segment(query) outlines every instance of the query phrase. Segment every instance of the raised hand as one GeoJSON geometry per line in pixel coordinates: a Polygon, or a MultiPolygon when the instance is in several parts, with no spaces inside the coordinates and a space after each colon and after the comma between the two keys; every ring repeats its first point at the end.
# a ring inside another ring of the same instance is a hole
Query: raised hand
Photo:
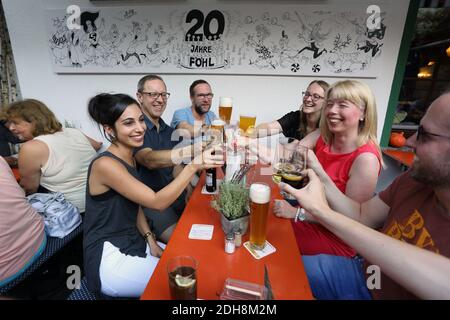
{"type": "Polygon", "coordinates": [[[192,164],[195,166],[196,170],[200,170],[204,169],[221,167],[224,163],[224,159],[223,144],[218,144],[208,147],[210,148],[205,149],[202,153],[198,155],[193,159],[192,164]]]}
{"type": "Polygon", "coordinates": [[[316,218],[320,218],[320,212],[326,211],[324,209],[329,207],[325,194],[324,186],[318,177],[312,169],[308,169],[302,173],[307,174],[309,179],[309,183],[305,187],[300,189],[296,189],[287,184],[281,182],[279,185],[280,190],[288,193],[294,196],[300,205],[309,212],[316,218]]]}

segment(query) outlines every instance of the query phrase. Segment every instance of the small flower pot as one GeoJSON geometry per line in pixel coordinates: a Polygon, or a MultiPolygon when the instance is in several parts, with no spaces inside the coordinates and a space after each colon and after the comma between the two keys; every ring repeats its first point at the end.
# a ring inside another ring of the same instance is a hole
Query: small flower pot
{"type": "Polygon", "coordinates": [[[221,218],[221,222],[222,228],[225,234],[233,233],[236,231],[240,231],[243,236],[247,231],[249,223],[249,215],[243,216],[243,217],[232,220],[228,220],[223,214],[220,214],[221,218]]]}

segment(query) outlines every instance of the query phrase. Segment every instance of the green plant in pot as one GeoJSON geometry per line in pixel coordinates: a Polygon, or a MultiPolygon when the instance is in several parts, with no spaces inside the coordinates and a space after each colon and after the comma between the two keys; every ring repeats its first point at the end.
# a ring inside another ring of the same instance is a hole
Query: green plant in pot
{"type": "Polygon", "coordinates": [[[220,185],[218,194],[214,198],[210,205],[221,214],[221,222],[223,231],[227,234],[233,232],[240,231],[243,236],[247,232],[249,221],[249,190],[244,184],[230,181],[225,181],[220,185]]]}

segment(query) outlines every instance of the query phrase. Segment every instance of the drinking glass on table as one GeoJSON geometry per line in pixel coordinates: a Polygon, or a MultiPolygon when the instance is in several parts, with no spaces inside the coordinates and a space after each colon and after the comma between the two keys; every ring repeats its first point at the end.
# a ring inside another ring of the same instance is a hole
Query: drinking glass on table
{"type": "Polygon", "coordinates": [[[169,283],[170,292],[173,300],[197,300],[197,278],[196,273],[198,266],[196,259],[190,256],[175,256],[168,261],[167,268],[169,283]]]}
{"type": "Polygon", "coordinates": [[[270,201],[270,197],[271,189],[267,184],[258,182],[251,184],[249,194],[250,192],[250,245],[255,249],[261,250],[264,249],[266,242],[266,234],[268,213],[270,201]]]}
{"type": "MultiPolygon", "coordinates": [[[[290,138],[280,138],[280,139],[275,151],[275,159],[273,163],[273,173],[272,180],[276,183],[283,182],[288,184],[297,189],[303,188],[308,182],[308,178],[301,173],[306,169],[308,148],[300,144],[298,140],[290,138]]],[[[282,196],[287,200],[294,201],[295,197],[285,192],[281,192],[282,196]]]]}

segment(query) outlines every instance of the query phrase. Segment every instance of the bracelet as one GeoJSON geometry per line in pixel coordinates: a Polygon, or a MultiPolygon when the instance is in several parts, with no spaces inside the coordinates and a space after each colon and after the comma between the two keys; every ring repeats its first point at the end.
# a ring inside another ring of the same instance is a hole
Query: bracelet
{"type": "Polygon", "coordinates": [[[296,223],[299,221],[303,222],[304,221],[306,220],[306,213],[304,209],[300,207],[298,207],[297,210],[294,220],[295,224],[296,223]]]}
{"type": "Polygon", "coordinates": [[[143,236],[146,241],[150,235],[151,235],[154,240],[156,240],[156,238],[153,232],[149,231],[148,232],[143,235],[145,236],[143,236]]]}

